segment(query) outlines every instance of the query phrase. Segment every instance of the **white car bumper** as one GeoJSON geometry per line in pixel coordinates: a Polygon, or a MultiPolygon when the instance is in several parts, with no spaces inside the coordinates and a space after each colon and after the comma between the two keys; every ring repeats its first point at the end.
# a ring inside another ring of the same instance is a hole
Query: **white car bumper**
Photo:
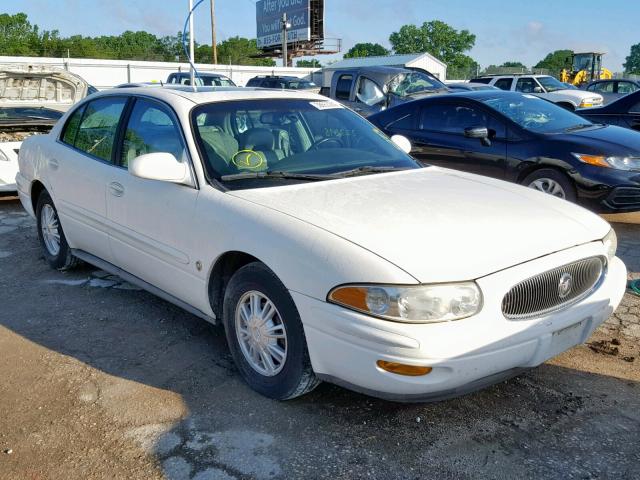
{"type": "Polygon", "coordinates": [[[522,321],[508,320],[502,315],[501,304],[504,293],[521,280],[576,260],[602,254],[602,243],[594,242],[532,261],[476,280],[484,295],[484,307],[478,315],[459,321],[428,324],[406,324],[381,320],[293,292],[293,297],[302,318],[313,368],[320,378],[369,395],[400,401],[423,401],[443,399],[478,389],[514,375],[523,369],[536,366],[570,348],[586,341],[593,331],[611,315],[625,294],[626,268],[618,257],[610,262],[604,280],[590,296],[567,309],[544,317],[522,321]],[[384,371],[375,364],[378,360],[433,367],[431,373],[416,377],[404,376],[384,371]]]}
{"type": "Polygon", "coordinates": [[[0,144],[0,193],[13,192],[17,191],[15,180],[16,175],[19,169],[18,164],[17,154],[16,150],[20,149],[21,142],[4,142],[0,144]]]}

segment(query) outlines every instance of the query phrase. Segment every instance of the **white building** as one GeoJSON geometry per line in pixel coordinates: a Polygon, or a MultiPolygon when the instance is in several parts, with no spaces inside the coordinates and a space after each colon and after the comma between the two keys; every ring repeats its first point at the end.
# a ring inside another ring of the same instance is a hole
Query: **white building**
{"type": "Polygon", "coordinates": [[[334,71],[343,69],[376,66],[384,66],[414,68],[425,70],[431,73],[443,82],[446,78],[447,65],[428,53],[416,53],[412,54],[381,56],[376,56],[345,59],[329,65],[323,68],[323,86],[329,86],[334,71]]]}

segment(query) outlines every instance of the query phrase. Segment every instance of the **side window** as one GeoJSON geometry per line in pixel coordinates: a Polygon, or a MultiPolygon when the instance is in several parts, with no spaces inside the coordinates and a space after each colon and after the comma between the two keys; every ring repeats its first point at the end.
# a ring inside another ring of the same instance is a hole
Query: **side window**
{"type": "Polygon", "coordinates": [[[103,160],[111,162],[114,146],[114,142],[120,119],[127,101],[127,98],[109,97],[103,97],[89,103],[86,107],[75,139],[74,146],[78,149],[103,160]]]}
{"type": "Polygon", "coordinates": [[[636,91],[637,87],[633,84],[630,82],[619,81],[621,82],[618,82],[618,87],[617,92],[623,94],[627,94],[636,91]]]}
{"type": "Polygon", "coordinates": [[[377,104],[384,100],[384,95],[382,91],[375,82],[365,77],[362,77],[359,82],[356,96],[357,100],[369,106],[372,106],[377,104]]]}
{"type": "Polygon", "coordinates": [[[614,91],[614,82],[602,82],[596,84],[594,91],[600,93],[613,93],[614,91]]]}
{"type": "Polygon", "coordinates": [[[518,78],[516,85],[516,91],[524,93],[534,93],[534,90],[537,85],[533,78],[518,78]]]}
{"type": "Polygon", "coordinates": [[[85,106],[82,106],[75,111],[68,120],[65,126],[61,139],[63,142],[74,147],[77,134],[81,119],[85,109],[85,106]]]}
{"type": "Polygon", "coordinates": [[[389,128],[395,130],[415,130],[416,126],[416,107],[411,108],[396,108],[386,112],[383,122],[384,128],[389,128]]]}
{"type": "Polygon", "coordinates": [[[353,78],[352,74],[346,74],[340,76],[337,82],[336,87],[336,98],[340,100],[349,100],[353,78]]]}
{"type": "Polygon", "coordinates": [[[498,79],[495,83],[494,86],[502,90],[507,90],[507,91],[511,89],[512,81],[514,81],[510,78],[500,78],[502,79],[498,79]]]}
{"type": "Polygon", "coordinates": [[[421,113],[420,124],[422,129],[446,133],[452,133],[463,135],[466,128],[473,127],[485,127],[489,129],[492,137],[503,138],[506,136],[506,131],[504,124],[485,112],[470,105],[440,104],[423,106],[421,113]]]}
{"type": "Polygon", "coordinates": [[[144,154],[159,152],[167,152],[175,156],[178,161],[184,161],[185,155],[185,149],[179,129],[166,108],[161,104],[143,99],[138,99],[132,109],[125,133],[120,165],[124,167],[128,166],[129,161],[138,156],[144,154]]]}

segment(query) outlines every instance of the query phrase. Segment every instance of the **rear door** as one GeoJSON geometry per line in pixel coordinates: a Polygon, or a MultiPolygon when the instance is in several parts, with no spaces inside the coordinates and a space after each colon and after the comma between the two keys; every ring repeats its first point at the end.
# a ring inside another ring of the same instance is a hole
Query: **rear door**
{"type": "Polygon", "coordinates": [[[425,102],[419,109],[417,129],[411,136],[413,146],[412,155],[421,162],[497,178],[505,178],[506,144],[506,127],[500,120],[474,104],[463,102],[425,102]],[[465,137],[465,129],[473,127],[486,127],[489,131],[489,141],[484,143],[480,139],[465,137]]]}
{"type": "Polygon", "coordinates": [[[146,98],[136,98],[127,118],[118,151],[118,168],[113,169],[106,184],[107,213],[110,224],[110,239],[115,264],[126,271],[185,301],[195,303],[200,288],[195,276],[197,272],[192,256],[193,246],[197,243],[191,230],[194,210],[199,190],[193,187],[167,182],[144,179],[131,175],[128,170],[129,161],[139,155],[157,152],[169,152],[180,161],[190,163],[183,132],[177,119],[171,108],[162,102],[146,98]]]}
{"type": "Polygon", "coordinates": [[[48,174],[54,199],[64,229],[71,247],[84,250],[107,261],[113,261],[108,239],[108,225],[106,214],[105,188],[107,180],[116,169],[113,164],[115,139],[127,101],[126,97],[107,96],[96,99],[78,108],[69,118],[58,141],[54,145],[48,161],[48,174]]]}

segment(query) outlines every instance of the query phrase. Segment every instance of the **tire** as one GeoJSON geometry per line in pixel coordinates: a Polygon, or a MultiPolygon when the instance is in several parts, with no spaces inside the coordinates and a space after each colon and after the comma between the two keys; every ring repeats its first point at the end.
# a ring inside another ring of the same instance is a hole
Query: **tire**
{"type": "Polygon", "coordinates": [[[42,248],[45,259],[52,268],[59,270],[68,270],[73,268],[80,263],[80,260],[73,256],[69,247],[58,216],[57,210],[48,192],[44,191],[38,197],[36,209],[37,228],[40,244],[42,248]],[[55,248],[55,240],[52,244],[52,239],[57,235],[58,239],[57,249],[55,248]]]}
{"type": "Polygon", "coordinates": [[[239,269],[230,280],[224,295],[223,320],[228,345],[236,365],[242,376],[252,389],[265,396],[273,399],[284,400],[295,398],[311,391],[320,383],[312,370],[302,324],[298,311],[288,291],[276,276],[263,263],[253,262],[239,269]],[[265,311],[273,312],[273,316],[265,315],[269,320],[259,319],[259,314],[265,311]],[[279,361],[284,350],[284,360],[279,361]],[[273,335],[280,336],[276,340],[273,335]]]}
{"type": "Polygon", "coordinates": [[[542,168],[528,175],[522,182],[523,185],[572,202],[576,202],[576,191],[573,182],[564,174],[556,170],[548,168],[542,168]]]}

